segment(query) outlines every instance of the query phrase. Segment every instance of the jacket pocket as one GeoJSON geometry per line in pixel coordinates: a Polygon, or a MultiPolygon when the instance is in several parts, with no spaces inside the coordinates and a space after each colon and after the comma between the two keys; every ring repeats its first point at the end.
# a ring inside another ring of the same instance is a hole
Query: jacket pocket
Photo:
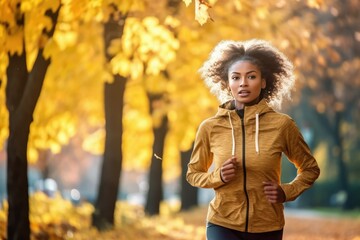
{"type": "Polygon", "coordinates": [[[241,192],[216,193],[215,199],[212,201],[210,205],[212,209],[212,213],[210,216],[217,219],[223,219],[229,221],[234,221],[233,223],[242,221],[241,220],[241,219],[245,220],[245,208],[246,210],[245,198],[244,194],[241,190],[241,192]]]}
{"type": "Polygon", "coordinates": [[[262,194],[256,195],[251,193],[250,198],[250,215],[249,220],[251,225],[256,228],[264,228],[268,227],[269,228],[274,227],[278,228],[284,225],[284,219],[283,208],[284,210],[283,204],[273,204],[269,203],[266,197],[262,194]]]}

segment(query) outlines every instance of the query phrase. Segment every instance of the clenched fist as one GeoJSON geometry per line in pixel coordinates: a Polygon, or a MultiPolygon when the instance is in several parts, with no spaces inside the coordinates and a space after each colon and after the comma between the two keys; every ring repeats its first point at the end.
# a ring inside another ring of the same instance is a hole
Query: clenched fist
{"type": "Polygon", "coordinates": [[[263,182],[264,193],[270,203],[281,203],[285,202],[286,198],[285,194],[283,190],[280,185],[275,182],[267,181],[268,182],[263,182]]]}
{"type": "Polygon", "coordinates": [[[222,181],[226,183],[230,181],[235,178],[237,166],[236,157],[233,157],[227,160],[222,164],[220,172],[222,181]]]}

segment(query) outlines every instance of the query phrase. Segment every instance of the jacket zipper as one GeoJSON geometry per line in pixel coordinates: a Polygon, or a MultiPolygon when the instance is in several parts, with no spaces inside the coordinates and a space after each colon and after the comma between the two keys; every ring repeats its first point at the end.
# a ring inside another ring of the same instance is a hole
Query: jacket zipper
{"type": "Polygon", "coordinates": [[[244,117],[241,117],[242,135],[242,141],[243,139],[242,146],[242,156],[243,172],[244,182],[243,186],[245,194],[246,200],[246,217],[245,228],[245,232],[248,232],[249,213],[249,198],[246,185],[247,185],[247,178],[245,156],[245,132],[244,117]]]}

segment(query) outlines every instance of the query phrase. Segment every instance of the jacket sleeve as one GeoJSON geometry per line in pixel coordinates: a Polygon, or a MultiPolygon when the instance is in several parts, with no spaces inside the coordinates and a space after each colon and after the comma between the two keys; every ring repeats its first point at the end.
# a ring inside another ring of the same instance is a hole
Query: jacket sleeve
{"type": "Polygon", "coordinates": [[[208,171],[213,161],[213,154],[210,148],[210,126],[204,122],[199,126],[196,136],[193,150],[191,158],[189,163],[187,172],[186,177],[187,181],[194,187],[209,188],[216,188],[221,186],[225,183],[221,179],[220,172],[220,168],[215,168],[213,171],[209,172],[208,171]]]}
{"type": "Polygon", "coordinates": [[[293,181],[289,183],[282,184],[281,186],[285,193],[286,197],[286,201],[290,201],[294,200],[303,192],[307,189],[311,187],[320,174],[320,170],[316,160],[311,153],[311,152],[300,131],[292,119],[288,119],[283,129],[285,145],[286,146],[284,151],[290,161],[294,164],[297,169],[297,175],[293,181]]]}

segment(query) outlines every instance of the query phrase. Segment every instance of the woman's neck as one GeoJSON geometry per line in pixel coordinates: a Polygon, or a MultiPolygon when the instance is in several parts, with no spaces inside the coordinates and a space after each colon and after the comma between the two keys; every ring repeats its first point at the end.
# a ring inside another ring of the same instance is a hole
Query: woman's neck
{"type": "Polygon", "coordinates": [[[259,96],[258,98],[257,98],[254,100],[248,103],[242,103],[235,100],[235,108],[236,110],[240,110],[245,108],[245,106],[251,106],[259,103],[261,99],[260,98],[259,96]]]}

